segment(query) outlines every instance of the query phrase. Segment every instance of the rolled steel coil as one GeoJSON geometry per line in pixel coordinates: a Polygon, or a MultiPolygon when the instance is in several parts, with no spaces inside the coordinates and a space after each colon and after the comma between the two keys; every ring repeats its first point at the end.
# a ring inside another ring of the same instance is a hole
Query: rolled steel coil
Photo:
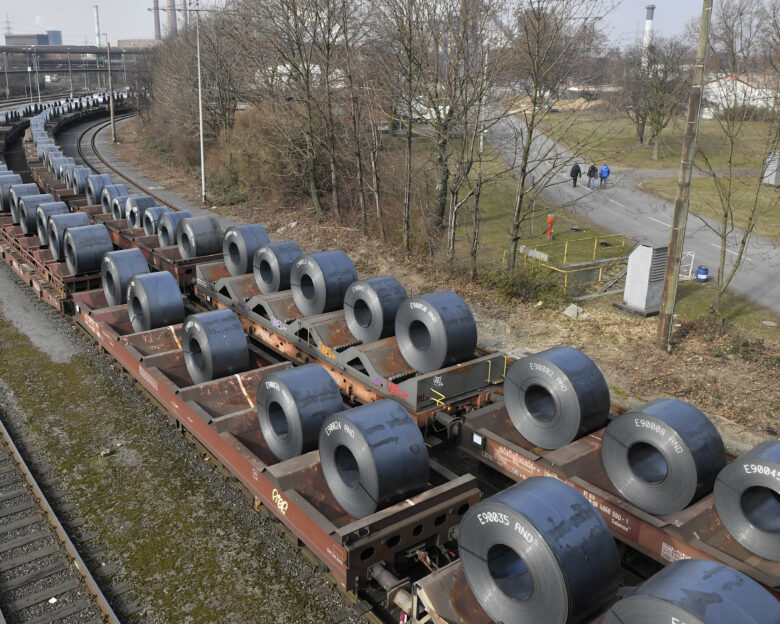
{"type": "Polygon", "coordinates": [[[162,247],[177,246],[177,238],[178,226],[181,220],[192,217],[190,211],[170,211],[161,216],[158,223],[157,232],[159,242],[162,247]]]}
{"type": "Polygon", "coordinates": [[[197,384],[248,370],[250,361],[246,334],[237,315],[230,310],[221,309],[189,315],[184,322],[182,345],[186,367],[194,383],[197,384]]]}
{"type": "Polygon", "coordinates": [[[19,174],[12,173],[0,175],[0,212],[10,212],[11,208],[10,187],[23,184],[22,178],[19,174]]]}
{"type": "Polygon", "coordinates": [[[106,253],[103,257],[101,264],[102,287],[109,306],[117,306],[127,302],[127,290],[131,279],[136,275],[149,273],[149,267],[143,252],[137,248],[130,248],[106,253]]]}
{"type": "Polygon", "coordinates": [[[72,182],[72,173],[75,168],[79,166],[78,164],[72,163],[61,165],[61,171],[60,180],[69,188],[71,188],[72,182]]]}
{"type": "Polygon", "coordinates": [[[257,249],[253,259],[253,270],[256,284],[262,293],[267,294],[290,289],[290,275],[293,264],[302,254],[301,248],[294,241],[284,241],[264,245],[257,249]]]}
{"type": "Polygon", "coordinates": [[[569,485],[551,477],[534,477],[513,486],[478,503],[467,511],[460,526],[458,542],[465,577],[475,597],[493,620],[507,624],[543,623],[548,624],[572,624],[583,621],[614,598],[622,577],[617,547],[603,518],[585,497],[569,485]]]}
{"type": "Polygon", "coordinates": [[[43,246],[48,245],[48,221],[49,217],[54,215],[69,214],[69,209],[66,203],[59,201],[39,204],[36,211],[36,217],[38,238],[43,246]]]}
{"type": "Polygon", "coordinates": [[[262,225],[256,224],[232,226],[226,230],[223,241],[222,250],[225,264],[233,277],[253,272],[253,258],[258,248],[269,243],[270,239],[266,230],[262,225]]]}
{"type": "Polygon", "coordinates": [[[113,220],[119,220],[127,218],[127,202],[130,196],[124,195],[113,197],[111,208],[111,212],[113,220]]]}
{"type": "Polygon", "coordinates": [[[474,355],[477,342],[477,329],[473,315],[467,303],[458,295],[449,291],[440,291],[407,299],[399,306],[395,320],[395,333],[401,354],[409,366],[421,373],[428,373],[470,358],[474,355]]]}
{"type": "Polygon", "coordinates": [[[625,499],[648,513],[663,515],[678,512],[712,491],[717,475],[726,464],[726,453],[720,434],[706,415],[688,403],[674,399],[660,399],[620,415],[609,423],[603,436],[601,450],[602,463],[612,483],[625,499]]]}
{"type": "Polygon", "coordinates": [[[20,226],[24,235],[32,235],[37,234],[37,207],[43,203],[49,203],[54,201],[54,197],[49,194],[40,194],[36,195],[27,195],[19,197],[19,214],[20,226]]]}
{"type": "Polygon", "coordinates": [[[319,438],[319,449],[323,475],[333,496],[346,513],[355,518],[362,518],[417,493],[426,487],[429,473],[429,459],[422,435],[415,421],[404,408],[393,400],[386,399],[367,404],[329,416],[323,421],[319,438]]]}
{"type": "Polygon", "coordinates": [[[208,215],[185,218],[179,221],[176,235],[178,248],[181,256],[185,260],[222,252],[222,230],[216,217],[208,215]]]}
{"type": "Polygon", "coordinates": [[[57,145],[56,145],[51,148],[44,151],[44,159],[43,163],[50,172],[52,172],[53,164],[53,159],[64,156],[61,151],[57,145]]]}
{"type": "Polygon", "coordinates": [[[170,211],[170,208],[166,206],[153,206],[145,210],[143,217],[143,223],[144,233],[148,236],[156,235],[158,232],[158,226],[161,216],[170,211]]]}
{"type": "Polygon", "coordinates": [[[603,375],[593,361],[578,350],[568,347],[556,347],[518,360],[507,371],[504,386],[504,397],[509,416],[518,431],[531,443],[544,449],[557,449],[584,435],[606,425],[610,407],[609,389],[603,375]]]}
{"type": "Polygon", "coordinates": [[[126,213],[130,229],[137,229],[143,227],[143,218],[144,214],[147,209],[157,205],[156,201],[152,196],[132,196],[127,200],[126,207],[126,213]]]}
{"type": "Polygon", "coordinates": [[[168,270],[158,272],[134,275],[129,281],[126,296],[128,313],[134,332],[140,332],[180,323],[185,319],[184,301],[176,279],[168,270]]]}
{"type": "Polygon", "coordinates": [[[714,561],[698,559],[684,559],[670,564],[644,582],[624,598],[613,605],[604,617],[602,624],[780,624],[780,602],[758,583],[735,569],[714,561]]]}
{"type": "Polygon", "coordinates": [[[113,250],[113,245],[107,228],[102,224],[77,227],[71,227],[66,230],[64,240],[66,266],[73,275],[98,272],[100,269],[103,255],[113,250]]]}
{"type": "Polygon", "coordinates": [[[108,174],[94,174],[87,177],[86,190],[87,200],[89,205],[95,205],[101,202],[103,188],[108,185],[112,185],[112,177],[108,174]]]}
{"type": "Polygon", "coordinates": [[[85,193],[86,189],[86,182],[89,176],[93,175],[94,173],[91,168],[84,166],[78,166],[73,169],[71,173],[72,183],[71,188],[75,193],[80,194],[85,193]]]}
{"type": "Polygon", "coordinates": [[[771,561],[780,561],[780,440],[771,440],[758,445],[726,466],[717,477],[714,488],[714,500],[716,509],[722,523],[736,541],[749,551],[771,561]]]}
{"type": "Polygon", "coordinates": [[[400,306],[407,298],[407,292],[397,279],[391,276],[382,276],[354,282],[348,287],[344,300],[344,309],[346,321],[349,329],[354,337],[364,343],[375,341],[390,336],[394,334],[396,314],[400,306]]]}
{"type": "Polygon", "coordinates": [[[64,181],[63,175],[63,167],[70,165],[76,166],[75,160],[71,157],[63,156],[58,158],[53,159],[52,166],[53,164],[53,174],[57,180],[64,181]]]}
{"type": "Polygon", "coordinates": [[[42,162],[45,156],[45,147],[56,145],[53,139],[49,138],[50,139],[42,139],[36,143],[36,148],[38,160],[42,162]]]}
{"type": "Polygon", "coordinates": [[[9,194],[12,219],[13,223],[17,226],[20,222],[19,201],[20,197],[31,195],[40,195],[40,190],[36,183],[27,183],[25,184],[18,184],[10,186],[9,194]]]}
{"type": "Polygon", "coordinates": [[[103,214],[112,214],[113,200],[118,197],[127,197],[129,193],[125,184],[105,184],[101,190],[100,201],[103,214]]]}
{"type": "Polygon", "coordinates": [[[47,228],[47,237],[50,250],[54,259],[59,261],[63,259],[65,250],[64,239],[65,234],[68,228],[74,227],[82,227],[90,224],[88,213],[80,212],[66,214],[49,216],[47,228]]]}
{"type": "Polygon", "coordinates": [[[256,403],[259,422],[266,444],[277,459],[283,461],[316,449],[322,422],[326,417],[345,410],[338,386],[328,372],[320,364],[307,364],[263,377],[258,386],[256,403]]]}
{"type": "Polygon", "coordinates": [[[304,316],[311,316],[328,312],[342,308],[346,290],[357,278],[357,273],[349,256],[341,250],[332,250],[300,256],[293,264],[290,276],[290,283],[294,302],[304,316]]]}

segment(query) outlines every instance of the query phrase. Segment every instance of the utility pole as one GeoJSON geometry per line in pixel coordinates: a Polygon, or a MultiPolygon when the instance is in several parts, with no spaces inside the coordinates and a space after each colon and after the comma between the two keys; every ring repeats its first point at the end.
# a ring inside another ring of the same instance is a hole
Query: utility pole
{"type": "Polygon", "coordinates": [[[107,55],[108,69],[109,106],[110,112],[110,120],[112,132],[112,142],[117,144],[114,108],[114,97],[112,81],[111,60],[110,56],[111,52],[110,44],[108,40],[108,35],[106,34],[107,55]]]}
{"type": "Polygon", "coordinates": [[[684,242],[689,205],[690,187],[695,153],[704,76],[704,70],[709,30],[713,4],[713,0],[703,0],[703,4],[696,62],[693,69],[693,76],[689,99],[686,131],[683,145],[678,184],[678,192],[675,202],[669,244],[656,341],[657,346],[670,351],[674,312],[679,278],[679,271],[684,242]]]}
{"type": "Polygon", "coordinates": [[[33,57],[35,66],[36,82],[38,101],[39,105],[41,102],[40,88],[39,73],[39,65],[36,48],[33,46],[33,57]]]}
{"type": "Polygon", "coordinates": [[[200,46],[199,28],[200,14],[200,6],[198,1],[196,7],[196,35],[197,57],[198,79],[199,126],[200,134],[201,181],[202,185],[202,202],[205,207],[206,204],[205,169],[203,118],[202,92],[201,69],[200,46]]]}
{"type": "Polygon", "coordinates": [[[74,97],[73,88],[72,70],[71,63],[70,51],[69,48],[67,52],[68,66],[69,78],[70,92],[70,96],[71,100],[74,97]]]}
{"type": "Polygon", "coordinates": [[[32,86],[31,78],[32,72],[32,68],[30,64],[29,48],[26,50],[27,54],[27,61],[28,81],[30,93],[30,103],[33,103],[32,86]]]}
{"type": "Polygon", "coordinates": [[[10,98],[9,84],[8,75],[8,53],[4,51],[4,60],[5,80],[6,84],[5,89],[6,95],[6,99],[10,98]]]}

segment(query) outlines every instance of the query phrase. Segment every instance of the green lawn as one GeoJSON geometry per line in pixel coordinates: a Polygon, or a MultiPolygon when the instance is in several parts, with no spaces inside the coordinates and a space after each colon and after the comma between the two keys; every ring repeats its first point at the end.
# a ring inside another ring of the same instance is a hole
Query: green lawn
{"type": "MultiPolygon", "coordinates": [[[[585,151],[582,159],[600,164],[605,162],[614,167],[665,169],[678,170],[685,128],[685,117],[674,118],[661,135],[658,161],[652,161],[652,146],[638,144],[634,127],[628,118],[617,113],[605,113],[586,111],[574,123],[558,121],[572,113],[551,113],[543,124],[554,138],[569,146],[587,142],[592,143],[585,151]]],[[[741,168],[759,168],[761,164],[761,147],[768,125],[761,122],[747,122],[737,149],[734,166],[741,168]]],[[[725,149],[726,143],[716,120],[700,120],[697,142],[697,149],[708,156],[713,166],[718,168],[727,166],[725,149]]]]}
{"type": "MultiPolygon", "coordinates": [[[[776,241],[780,241],[780,191],[767,186],[762,186],[759,195],[758,219],[755,226],[755,232],[776,241]]],[[[721,207],[714,180],[710,178],[693,178],[690,199],[690,210],[698,215],[719,219],[721,207]]],[[[733,187],[732,205],[734,206],[734,224],[741,229],[745,227],[752,208],[755,191],[753,179],[748,186],[746,178],[737,178],[733,187]]],[[[642,182],[641,188],[673,203],[677,193],[677,179],[655,179],[642,182]]]]}

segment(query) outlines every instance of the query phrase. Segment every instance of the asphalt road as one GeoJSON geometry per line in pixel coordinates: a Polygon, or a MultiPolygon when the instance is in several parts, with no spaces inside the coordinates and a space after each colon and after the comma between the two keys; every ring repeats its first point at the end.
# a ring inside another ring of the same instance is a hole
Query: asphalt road
{"type": "MultiPolygon", "coordinates": [[[[610,175],[606,189],[587,189],[585,173],[590,163],[580,163],[584,176],[573,189],[569,172],[572,162],[571,152],[543,135],[532,142],[531,150],[536,179],[549,178],[550,183],[542,194],[555,204],[566,205],[572,210],[617,233],[622,233],[643,243],[662,247],[668,244],[673,210],[673,205],[638,189],[630,172],[615,172],[610,175]]],[[[742,263],[732,281],[730,288],[754,301],[780,313],[780,248],[772,241],[752,234],[742,263]]],[[[691,214],[688,219],[684,248],[684,252],[693,252],[693,273],[699,265],[709,267],[711,279],[715,277],[720,255],[720,239],[705,223],[715,226],[712,220],[704,220],[691,214]]],[[[487,130],[486,137],[508,163],[518,162],[524,139],[524,126],[517,118],[509,118],[498,122],[487,130]]],[[[726,271],[730,270],[736,257],[742,231],[736,229],[729,234],[726,255],[726,271]]],[[[604,163],[596,163],[599,168],[604,163]]]]}

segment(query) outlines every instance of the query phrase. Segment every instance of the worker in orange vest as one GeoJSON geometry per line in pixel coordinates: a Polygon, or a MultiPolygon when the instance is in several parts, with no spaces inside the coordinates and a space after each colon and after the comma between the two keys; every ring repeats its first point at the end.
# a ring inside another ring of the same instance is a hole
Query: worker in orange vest
{"type": "Polygon", "coordinates": [[[547,238],[551,240],[553,239],[553,225],[555,220],[555,216],[551,214],[547,217],[548,230],[547,228],[547,238]]]}

